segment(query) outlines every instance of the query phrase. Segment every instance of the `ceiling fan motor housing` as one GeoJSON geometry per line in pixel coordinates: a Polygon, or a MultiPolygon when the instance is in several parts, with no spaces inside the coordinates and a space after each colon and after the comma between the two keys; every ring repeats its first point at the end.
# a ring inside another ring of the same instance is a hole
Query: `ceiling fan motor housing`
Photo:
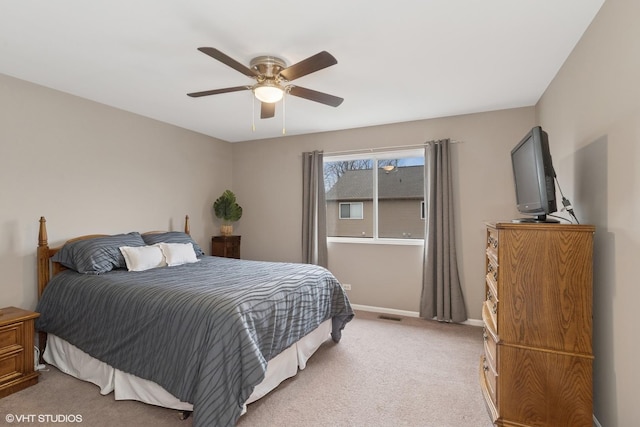
{"type": "Polygon", "coordinates": [[[284,60],[273,56],[260,56],[255,58],[250,61],[250,67],[254,70],[259,73],[258,81],[260,81],[260,77],[263,77],[267,79],[272,79],[280,82],[281,78],[279,75],[280,71],[286,68],[286,64],[284,60]]]}

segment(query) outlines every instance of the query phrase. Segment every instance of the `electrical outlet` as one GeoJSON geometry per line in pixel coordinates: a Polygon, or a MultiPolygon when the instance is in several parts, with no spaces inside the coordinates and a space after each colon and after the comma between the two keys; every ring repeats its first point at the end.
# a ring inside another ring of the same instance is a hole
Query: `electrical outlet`
{"type": "Polygon", "coordinates": [[[342,285],[343,289],[349,291],[347,290],[351,290],[351,284],[345,284],[347,283],[343,284],[342,285]]]}

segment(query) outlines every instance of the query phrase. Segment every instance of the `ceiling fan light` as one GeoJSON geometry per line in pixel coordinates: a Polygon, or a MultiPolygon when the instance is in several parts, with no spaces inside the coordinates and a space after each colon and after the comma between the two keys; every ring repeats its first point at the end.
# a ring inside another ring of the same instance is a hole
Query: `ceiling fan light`
{"type": "Polygon", "coordinates": [[[279,85],[272,83],[266,82],[263,84],[259,85],[253,89],[254,94],[259,101],[267,103],[274,103],[280,101],[283,97],[284,91],[279,85]]]}

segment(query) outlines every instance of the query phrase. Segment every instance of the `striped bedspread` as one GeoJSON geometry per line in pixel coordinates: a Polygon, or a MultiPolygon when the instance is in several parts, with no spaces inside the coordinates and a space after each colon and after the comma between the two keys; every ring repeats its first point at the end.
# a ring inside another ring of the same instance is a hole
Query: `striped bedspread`
{"type": "Polygon", "coordinates": [[[68,341],[92,356],[116,368],[159,384],[181,400],[194,404],[194,427],[235,425],[241,413],[243,405],[255,386],[262,381],[268,361],[328,319],[333,318],[332,339],[337,342],[346,323],[352,319],[353,313],[347,297],[335,277],[325,268],[304,264],[262,262],[213,257],[204,257],[197,263],[138,272],[119,270],[100,275],[85,275],[67,270],[55,276],[48,285],[37,307],[40,316],[35,324],[38,330],[54,334],[68,341]]]}

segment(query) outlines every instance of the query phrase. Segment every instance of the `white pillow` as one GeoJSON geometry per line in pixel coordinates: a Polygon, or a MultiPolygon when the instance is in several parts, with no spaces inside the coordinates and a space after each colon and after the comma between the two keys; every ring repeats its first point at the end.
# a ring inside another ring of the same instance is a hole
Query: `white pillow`
{"type": "Polygon", "coordinates": [[[193,245],[190,243],[159,243],[157,244],[161,249],[168,266],[176,266],[189,263],[194,263],[199,261],[196,255],[193,245]]]}
{"type": "Polygon", "coordinates": [[[128,246],[118,247],[125,260],[128,271],[143,271],[154,268],[166,266],[165,258],[160,247],[154,245],[152,246],[144,246],[132,247],[128,246]]]}

